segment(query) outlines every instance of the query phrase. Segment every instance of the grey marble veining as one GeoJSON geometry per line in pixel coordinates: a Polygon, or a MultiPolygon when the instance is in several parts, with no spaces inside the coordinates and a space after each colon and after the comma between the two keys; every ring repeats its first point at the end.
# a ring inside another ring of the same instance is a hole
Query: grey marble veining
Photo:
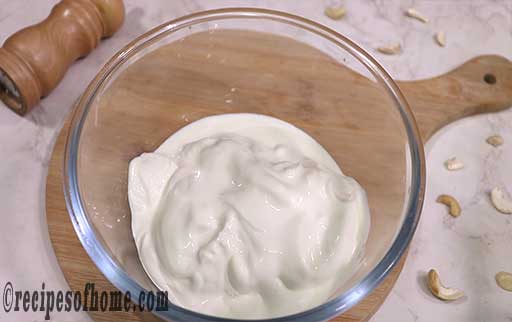
{"type": "MultiPolygon", "coordinates": [[[[0,230],[0,284],[10,280],[16,289],[39,289],[43,280],[49,289],[67,289],[48,237],[44,207],[44,196],[47,167],[54,140],[73,104],[89,82],[106,60],[130,40],[160,23],[198,10],[234,6],[250,6],[277,9],[300,15],[322,23],[348,36],[374,55],[394,77],[401,80],[426,78],[441,74],[480,54],[499,54],[512,60],[512,1],[456,0],[407,0],[281,1],[259,0],[240,1],[228,0],[184,0],[168,1],[160,0],[144,1],[126,0],[127,16],[124,26],[114,37],[105,41],[89,56],[73,65],[57,89],[26,117],[22,118],[0,105],[0,210],[3,220],[0,230]],[[333,21],[324,16],[323,9],[329,3],[341,3],[348,8],[348,15],[342,21],[333,21]],[[386,56],[376,52],[374,47],[395,42],[402,43],[403,53],[396,56],[386,56]],[[432,20],[428,25],[405,17],[402,10],[413,6],[432,20]],[[447,47],[441,48],[432,40],[436,31],[445,31],[447,38],[447,47]]],[[[512,295],[497,288],[494,281],[494,273],[500,270],[512,271],[512,217],[500,214],[490,206],[487,192],[498,184],[512,192],[512,109],[498,114],[479,116],[459,121],[444,128],[429,141],[426,148],[428,160],[428,182],[424,211],[404,269],[393,291],[372,321],[512,321],[512,295]],[[464,289],[468,297],[454,303],[444,303],[432,298],[423,284],[424,273],[431,267],[437,268],[446,284],[464,289]],[[449,193],[457,196],[463,208],[463,215],[456,219],[446,216],[446,210],[434,200],[441,193],[449,193]],[[449,173],[443,168],[443,160],[453,156],[463,159],[466,165],[464,171],[449,173]],[[496,150],[485,143],[485,138],[492,133],[499,133],[505,137],[505,145],[496,150]]],[[[18,29],[43,19],[57,1],[36,0],[18,1],[0,0],[0,41],[18,29]]],[[[44,316],[39,312],[2,314],[0,321],[44,321],[44,316]]],[[[84,312],[53,314],[56,320],[90,321],[84,312]]]]}

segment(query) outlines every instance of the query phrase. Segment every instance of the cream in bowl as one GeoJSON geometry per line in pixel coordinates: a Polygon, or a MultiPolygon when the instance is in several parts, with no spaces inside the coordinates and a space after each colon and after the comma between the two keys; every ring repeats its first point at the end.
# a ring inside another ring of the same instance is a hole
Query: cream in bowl
{"type": "Polygon", "coordinates": [[[324,303],[357,269],[369,231],[370,215],[365,190],[353,179],[344,175],[329,153],[310,136],[293,125],[275,118],[258,114],[239,113],[210,116],[191,123],[174,133],[155,152],[142,154],[131,161],[129,168],[128,193],[134,238],[141,262],[147,274],[158,288],[167,291],[172,302],[188,309],[210,315],[232,318],[271,318],[300,312],[324,303]]]}

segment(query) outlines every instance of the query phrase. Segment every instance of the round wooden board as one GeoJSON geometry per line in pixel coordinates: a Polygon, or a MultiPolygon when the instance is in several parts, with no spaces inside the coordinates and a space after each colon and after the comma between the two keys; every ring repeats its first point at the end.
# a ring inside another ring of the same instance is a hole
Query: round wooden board
{"type": "MultiPolygon", "coordinates": [[[[441,126],[460,117],[482,112],[496,111],[512,105],[512,66],[508,60],[494,56],[483,56],[474,59],[453,71],[442,76],[427,80],[399,83],[400,86],[412,107],[416,116],[423,139],[427,139],[441,126]],[[493,73],[498,81],[492,85],[484,83],[482,76],[488,73],[493,73]]],[[[62,187],[62,173],[65,141],[69,130],[69,120],[64,126],[57,140],[49,166],[46,195],[46,210],[49,233],[56,255],[65,277],[73,291],[83,291],[86,283],[93,282],[97,290],[106,291],[115,290],[114,286],[103,276],[88,256],[77,237],[67,212],[62,187]]],[[[334,320],[339,322],[346,321],[366,321],[375,313],[391,290],[403,266],[406,255],[400,261],[381,284],[373,292],[354,307],[334,320]]],[[[89,312],[96,321],[150,321],[158,319],[150,313],[128,312],[89,312]]]]}

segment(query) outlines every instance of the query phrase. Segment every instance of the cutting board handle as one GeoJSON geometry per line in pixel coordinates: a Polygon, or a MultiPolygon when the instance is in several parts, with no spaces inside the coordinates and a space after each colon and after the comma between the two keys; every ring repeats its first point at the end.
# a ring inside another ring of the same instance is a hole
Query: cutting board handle
{"type": "Polygon", "coordinates": [[[512,62],[502,56],[488,55],[474,58],[448,73],[434,78],[415,81],[399,82],[399,86],[410,104],[417,121],[422,136],[425,141],[439,129],[445,125],[460,118],[481,113],[497,112],[512,107],[512,62]],[[445,103],[450,100],[450,104],[445,103]]]}

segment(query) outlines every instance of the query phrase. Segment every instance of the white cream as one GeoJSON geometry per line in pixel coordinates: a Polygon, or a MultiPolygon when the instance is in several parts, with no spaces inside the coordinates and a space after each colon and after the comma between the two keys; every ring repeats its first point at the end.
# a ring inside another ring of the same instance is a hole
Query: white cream
{"type": "Polygon", "coordinates": [[[301,130],[285,122],[267,116],[252,114],[226,114],[202,119],[186,126],[171,136],[154,153],[145,153],[130,162],[128,191],[132,217],[132,230],[141,261],[147,273],[158,288],[168,291],[171,301],[186,308],[206,314],[234,318],[267,318],[296,313],[323,303],[354,271],[368,235],[370,217],[365,192],[355,180],[344,175],[323,147],[301,130]]]}

